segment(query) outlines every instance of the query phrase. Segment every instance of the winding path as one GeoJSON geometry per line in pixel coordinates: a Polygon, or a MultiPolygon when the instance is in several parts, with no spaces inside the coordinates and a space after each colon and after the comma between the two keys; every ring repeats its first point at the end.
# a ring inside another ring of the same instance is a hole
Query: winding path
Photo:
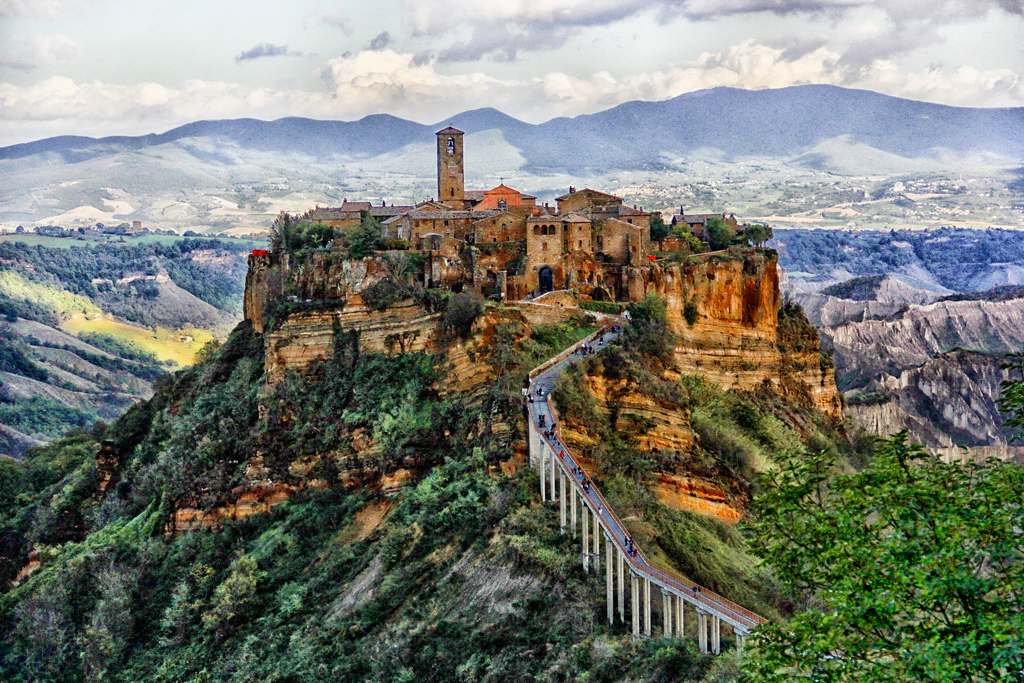
{"type": "Polygon", "coordinates": [[[630,580],[630,614],[634,636],[644,635],[651,636],[651,585],[655,586],[661,594],[662,633],[683,637],[687,604],[696,611],[698,642],[702,652],[720,653],[720,626],[723,621],[733,630],[738,648],[742,648],[745,637],[766,619],[677,574],[666,572],[652,565],[639,548],[627,546],[628,530],[561,437],[547,432],[554,415],[550,401],[550,394],[560,374],[571,364],[583,358],[578,349],[588,342],[597,353],[621,334],[611,326],[607,326],[540,365],[530,373],[529,432],[530,463],[539,470],[542,501],[559,503],[561,528],[564,534],[568,523],[570,532],[575,538],[577,531],[577,502],[581,513],[581,557],[584,569],[588,571],[591,564],[599,572],[602,540],[605,546],[607,612],[609,623],[614,623],[616,594],[620,621],[625,621],[626,604],[624,586],[627,572],[630,580]],[[538,388],[544,398],[538,398],[538,388]]]}

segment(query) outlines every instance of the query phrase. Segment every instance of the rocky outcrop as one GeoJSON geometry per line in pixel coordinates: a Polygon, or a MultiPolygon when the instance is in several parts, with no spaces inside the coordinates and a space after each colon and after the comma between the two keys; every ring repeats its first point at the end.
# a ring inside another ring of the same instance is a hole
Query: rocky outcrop
{"type": "Polygon", "coordinates": [[[942,293],[913,287],[892,275],[884,277],[860,278],[828,288],[822,294],[797,294],[811,320],[820,320],[822,344],[833,351],[838,382],[849,400],[848,415],[871,432],[883,436],[907,429],[913,439],[950,458],[962,458],[961,445],[980,455],[1015,458],[997,403],[1007,372],[1002,367],[1006,354],[1024,350],[1024,297],[1020,287],[950,295],[929,303],[915,303],[942,293]]]}
{"type": "Polygon", "coordinates": [[[874,434],[884,435],[907,429],[917,441],[929,447],[944,448],[967,446],[1006,445],[1010,436],[1003,426],[1004,420],[997,403],[1003,381],[1009,379],[1009,371],[1003,368],[1004,357],[963,351],[956,351],[930,358],[920,366],[904,370],[896,375],[881,375],[852,396],[847,413],[874,434]]]}
{"type": "Polygon", "coordinates": [[[675,364],[681,373],[700,375],[726,389],[757,390],[767,388],[788,398],[810,404],[828,416],[841,417],[842,407],[831,369],[823,364],[817,343],[813,340],[800,349],[791,348],[780,335],[778,316],[781,300],[776,257],[773,252],[748,250],[691,258],[686,264],[656,265],[627,272],[631,298],[639,298],[648,293],[656,293],[667,301],[669,324],[679,340],[675,349],[675,364]]]}
{"type": "Polygon", "coordinates": [[[882,374],[898,375],[902,370],[919,366],[938,355],[959,348],[995,354],[1011,353],[1024,349],[1024,298],[1004,301],[943,301],[921,306],[911,306],[900,316],[887,320],[870,320],[856,323],[850,322],[825,331],[831,342],[842,386],[848,388],[859,386],[882,374]]]}

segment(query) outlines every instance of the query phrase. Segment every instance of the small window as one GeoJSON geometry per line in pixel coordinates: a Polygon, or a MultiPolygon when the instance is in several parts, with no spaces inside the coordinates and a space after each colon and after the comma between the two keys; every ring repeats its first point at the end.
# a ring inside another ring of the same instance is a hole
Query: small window
{"type": "Polygon", "coordinates": [[[507,207],[507,203],[505,199],[499,199],[497,203],[497,207],[501,210],[505,210],[507,207]]]}
{"type": "Polygon", "coordinates": [[[579,240],[578,243],[578,248],[582,250],[583,244],[582,240],[579,240]]]}
{"type": "Polygon", "coordinates": [[[450,196],[453,197],[454,197],[454,188],[450,188],[450,196]]]}
{"type": "Polygon", "coordinates": [[[449,155],[454,155],[455,151],[455,142],[453,137],[448,137],[447,142],[447,151],[449,155]]]}
{"type": "Polygon", "coordinates": [[[542,251],[546,251],[547,249],[547,243],[545,242],[546,243],[542,243],[542,251]]]}

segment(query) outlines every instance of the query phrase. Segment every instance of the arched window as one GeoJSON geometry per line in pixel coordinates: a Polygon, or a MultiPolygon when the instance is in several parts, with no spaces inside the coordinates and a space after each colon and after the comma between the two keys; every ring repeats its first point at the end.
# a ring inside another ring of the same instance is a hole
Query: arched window
{"type": "Polygon", "coordinates": [[[450,196],[453,197],[454,197],[454,188],[450,188],[450,196]]]}
{"type": "Polygon", "coordinates": [[[497,206],[499,210],[505,210],[507,207],[507,203],[505,199],[499,199],[497,203],[497,206]]]}
{"type": "Polygon", "coordinates": [[[447,142],[447,151],[449,155],[454,155],[455,151],[455,142],[453,137],[448,137],[447,142]]]}

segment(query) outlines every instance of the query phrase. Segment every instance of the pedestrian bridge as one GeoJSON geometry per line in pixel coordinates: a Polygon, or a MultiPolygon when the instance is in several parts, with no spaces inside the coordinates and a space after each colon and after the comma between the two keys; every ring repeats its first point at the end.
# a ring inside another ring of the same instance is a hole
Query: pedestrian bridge
{"type": "Polygon", "coordinates": [[[741,649],[751,631],[766,619],[679,575],[664,571],[652,565],[640,549],[626,547],[627,529],[576,458],[557,433],[553,435],[545,433],[553,418],[550,394],[559,375],[570,364],[581,358],[579,348],[588,343],[595,351],[602,349],[620,334],[606,327],[535,368],[530,374],[530,401],[528,405],[530,465],[538,470],[542,502],[558,505],[562,532],[581,538],[581,557],[584,570],[600,571],[603,544],[608,625],[626,621],[627,605],[633,637],[652,635],[652,585],[660,596],[661,632],[666,636],[683,637],[686,613],[692,610],[696,621],[700,652],[718,654],[721,650],[721,626],[724,622],[733,632],[737,648],[741,649]],[[543,390],[543,399],[537,398],[537,388],[543,390]],[[628,578],[629,598],[627,602],[625,585],[628,578]]]}

